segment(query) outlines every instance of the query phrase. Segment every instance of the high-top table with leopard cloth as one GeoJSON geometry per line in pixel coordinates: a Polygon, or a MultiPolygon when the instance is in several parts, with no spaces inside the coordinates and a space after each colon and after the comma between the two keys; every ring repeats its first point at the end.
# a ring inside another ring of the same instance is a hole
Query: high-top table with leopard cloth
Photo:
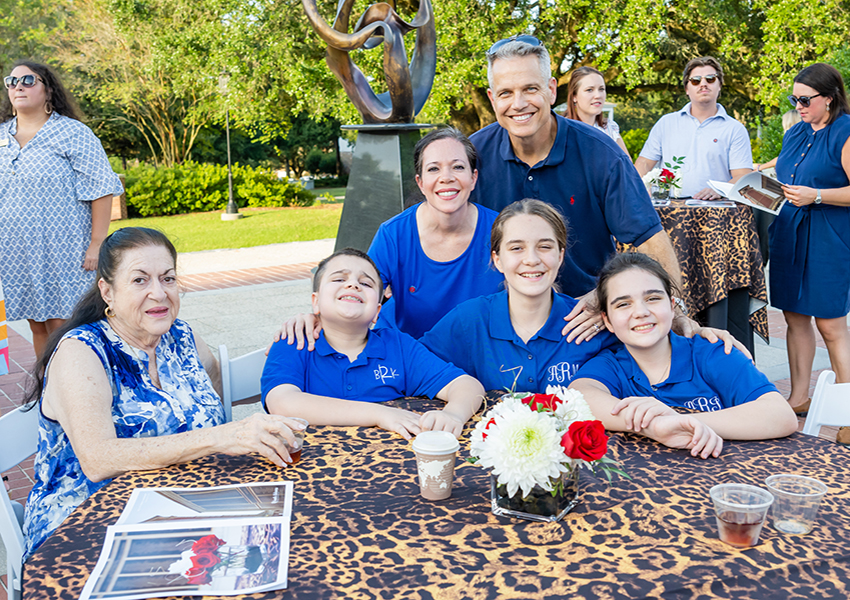
{"type": "MultiPolygon", "coordinates": [[[[80,506],[24,566],[24,600],[76,599],[97,560],[107,525],[115,522],[134,487],[205,486],[290,479],[294,485],[288,590],[248,596],[267,599],[378,598],[456,599],[551,598],[724,598],[733,599],[850,598],[850,451],[821,439],[798,434],[776,441],[727,443],[720,459],[700,460],[630,434],[615,434],[609,442],[610,454],[623,462],[632,479],[615,479],[610,486],[588,473],[581,475],[581,503],[559,523],[541,524],[491,515],[487,472],[470,464],[459,463],[451,499],[429,503],[419,495],[414,456],[407,441],[379,429],[317,427],[310,431],[300,464],[283,470],[260,458],[217,455],[157,471],[129,473],[116,479],[80,506]],[[758,546],[740,551],[719,541],[708,488],[723,481],[762,485],[767,475],[790,472],[818,478],[829,487],[813,531],[805,536],[785,536],[766,524],[758,546]]],[[[403,400],[396,404],[420,411],[435,405],[428,400],[403,400]]],[[[462,456],[468,456],[468,427],[462,439],[462,456]]]]}
{"type": "MultiPolygon", "coordinates": [[[[751,312],[752,299],[757,306],[764,307],[768,300],[763,264],[751,208],[740,204],[730,207],[723,204],[688,206],[685,200],[673,199],[669,205],[656,207],[663,226],[670,237],[682,270],[683,295],[692,317],[699,313],[699,319],[703,324],[728,330],[753,352],[753,330],[767,341],[768,337],[767,311],[763,307],[751,312]]],[[[621,250],[631,249],[626,245],[620,245],[621,250]]]]}

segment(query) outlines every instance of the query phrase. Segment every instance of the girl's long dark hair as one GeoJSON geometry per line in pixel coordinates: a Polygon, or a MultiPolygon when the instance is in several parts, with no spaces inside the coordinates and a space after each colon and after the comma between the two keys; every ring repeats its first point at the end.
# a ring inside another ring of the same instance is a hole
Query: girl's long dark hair
{"type": "Polygon", "coordinates": [[[177,253],[175,248],[168,238],[161,232],[153,229],[137,227],[126,227],[116,231],[107,237],[100,248],[95,282],[77,303],[70,318],[57,330],[50,335],[43,353],[37,360],[33,372],[33,383],[24,400],[26,407],[31,408],[37,404],[44,389],[44,383],[47,366],[59,342],[66,333],[76,328],[105,318],[106,303],[103,299],[97,282],[101,279],[113,286],[116,271],[121,263],[125,253],[129,250],[146,246],[163,247],[170,253],[176,265],[177,253]]]}
{"type": "MultiPolygon", "coordinates": [[[[64,87],[55,71],[49,66],[26,60],[19,60],[13,65],[13,69],[19,66],[23,66],[29,69],[39,76],[44,83],[47,93],[47,100],[50,104],[54,112],[67,117],[82,121],[82,116],[72,96],[64,87]]],[[[5,122],[13,118],[13,108],[9,99],[8,94],[4,94],[0,107],[0,123],[5,122]]]]}

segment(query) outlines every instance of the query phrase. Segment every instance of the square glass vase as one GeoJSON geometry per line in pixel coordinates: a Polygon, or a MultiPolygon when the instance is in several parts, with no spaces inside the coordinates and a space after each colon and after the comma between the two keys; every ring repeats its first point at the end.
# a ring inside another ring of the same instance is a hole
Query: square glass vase
{"type": "Polygon", "coordinates": [[[491,494],[491,512],[496,515],[545,522],[558,522],[579,503],[579,468],[561,474],[561,486],[557,493],[545,490],[539,486],[535,486],[528,496],[524,496],[520,488],[512,497],[507,496],[507,486],[498,484],[497,479],[492,473],[490,474],[491,494]]]}

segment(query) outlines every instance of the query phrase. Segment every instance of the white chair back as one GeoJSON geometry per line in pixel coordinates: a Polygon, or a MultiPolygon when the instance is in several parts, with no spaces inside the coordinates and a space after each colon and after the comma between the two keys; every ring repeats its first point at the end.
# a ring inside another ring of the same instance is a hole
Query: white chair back
{"type": "Polygon", "coordinates": [[[850,425],[850,383],[835,384],[835,372],[827,370],[821,373],[818,379],[815,390],[802,433],[809,435],[818,436],[821,426],[843,426],[850,425]]]}
{"type": "Polygon", "coordinates": [[[232,420],[232,404],[244,400],[258,401],[261,392],[260,381],[266,357],[264,348],[230,360],[226,345],[219,345],[219,356],[221,365],[224,409],[227,423],[232,420]]]}
{"type": "MultiPolygon", "coordinates": [[[[36,452],[38,439],[38,423],[39,409],[36,407],[28,411],[17,409],[0,417],[0,472],[5,472],[16,466],[36,452]]],[[[20,504],[11,501],[4,485],[0,484],[0,535],[6,548],[7,564],[7,584],[9,600],[21,600],[22,565],[24,539],[22,530],[23,516],[20,504]]]]}

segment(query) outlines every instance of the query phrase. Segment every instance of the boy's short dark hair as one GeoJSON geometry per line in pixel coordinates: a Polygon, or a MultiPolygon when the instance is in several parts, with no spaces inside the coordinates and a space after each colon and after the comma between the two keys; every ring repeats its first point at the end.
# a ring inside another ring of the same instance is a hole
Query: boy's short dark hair
{"type": "Polygon", "coordinates": [[[333,259],[340,256],[351,256],[365,260],[371,265],[377,275],[377,279],[379,300],[382,299],[384,290],[383,281],[378,267],[369,255],[359,249],[348,247],[335,252],[321,261],[316,269],[313,279],[312,292],[318,292],[323,274],[326,269],[329,262],[333,259]]]}

